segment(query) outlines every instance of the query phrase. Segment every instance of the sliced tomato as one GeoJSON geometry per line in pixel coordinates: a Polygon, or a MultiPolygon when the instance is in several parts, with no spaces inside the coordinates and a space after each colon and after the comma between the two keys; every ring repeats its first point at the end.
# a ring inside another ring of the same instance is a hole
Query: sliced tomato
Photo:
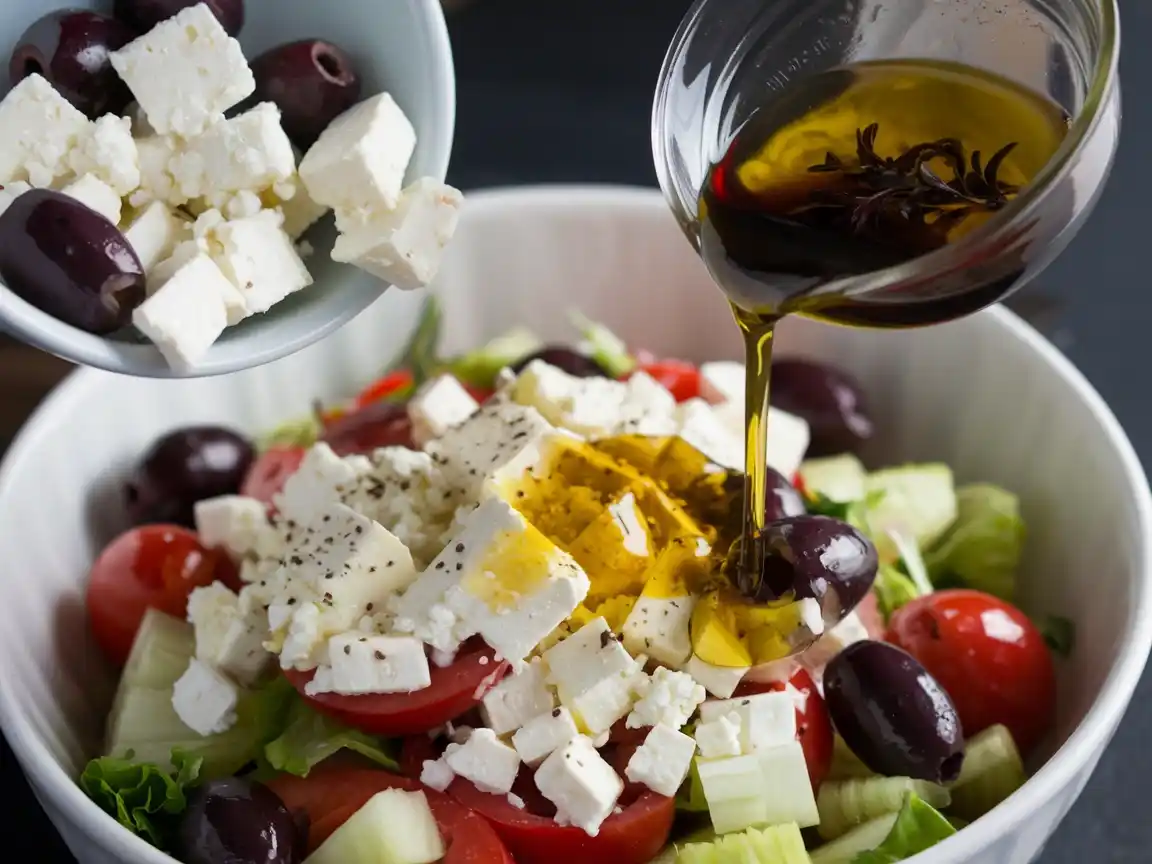
{"type": "Polygon", "coordinates": [[[126,661],[137,631],[147,609],[155,608],[181,619],[185,617],[188,597],[192,590],[219,580],[237,590],[240,586],[238,571],[225,552],[205,548],[192,531],[176,525],[148,525],[131,529],[111,542],[92,565],[87,590],[87,610],[94,637],[110,659],[120,664],[126,661]]]}
{"type": "Polygon", "coordinates": [[[405,403],[379,401],[340,417],[326,427],[322,439],[340,456],[371,453],[380,447],[399,446],[415,449],[412,423],[405,403]]]}
{"type": "MultiPolygon", "coordinates": [[[[330,766],[323,762],[305,778],[284,774],[272,779],[267,785],[277,794],[291,813],[306,813],[310,825],[308,851],[309,855],[374,796],[385,789],[423,790],[446,847],[445,864],[514,864],[512,857],[487,822],[447,796],[424,788],[416,781],[377,769],[330,766]]],[[[391,830],[403,830],[403,826],[385,826],[391,830]]]]}
{"type": "Polygon", "coordinates": [[[305,456],[306,450],[300,447],[272,447],[260,455],[250,468],[241,488],[241,494],[261,501],[271,507],[273,497],[281,491],[288,478],[297,471],[305,456]]]}
{"type": "Polygon", "coordinates": [[[462,386],[472,397],[475,401],[481,404],[485,403],[495,392],[492,388],[479,387],[462,382],[462,386]]]}
{"type": "MultiPolygon", "coordinates": [[[[798,692],[796,715],[798,739],[802,747],[814,791],[818,789],[830,770],[833,752],[833,727],[825,703],[808,672],[803,669],[797,669],[787,683],[798,692]]],[[[786,686],[783,681],[760,682],[744,680],[738,687],[732,698],[738,698],[765,692],[777,692],[785,690],[786,686]]]]}
{"type": "Polygon", "coordinates": [[[410,693],[380,694],[347,696],[329,693],[309,697],[303,690],[315,673],[286,670],[285,675],[307,702],[319,711],[335,718],[354,728],[378,736],[398,736],[424,733],[457,718],[479,704],[482,696],[506,675],[510,667],[507,662],[495,660],[493,649],[476,641],[467,645],[452,665],[442,668],[432,665],[430,687],[410,693]]]}
{"type": "Polygon", "coordinates": [[[370,384],[356,396],[355,403],[358,409],[397,394],[413,385],[414,379],[410,372],[406,370],[396,370],[386,374],[370,384]]]}
{"type": "Polygon", "coordinates": [[[897,610],[889,622],[889,640],[914,656],[940,684],[954,701],[965,735],[970,737],[995,724],[1007,726],[1022,754],[1031,751],[1047,731],[1055,714],[1056,692],[1054,662],[1042,635],[1025,614],[1010,604],[982,592],[970,590],[946,590],[919,597],[897,610]]]}
{"type": "Polygon", "coordinates": [[[651,376],[671,392],[679,403],[700,396],[701,386],[699,370],[694,364],[678,360],[660,360],[639,363],[637,368],[651,376]]]}

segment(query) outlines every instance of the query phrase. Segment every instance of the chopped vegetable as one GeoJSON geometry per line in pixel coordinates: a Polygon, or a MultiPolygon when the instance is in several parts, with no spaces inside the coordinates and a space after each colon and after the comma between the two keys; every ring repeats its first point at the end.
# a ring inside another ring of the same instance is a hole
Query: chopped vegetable
{"type": "Polygon", "coordinates": [[[1025,527],[1020,514],[1018,497],[999,487],[987,483],[960,487],[957,493],[957,517],[946,533],[925,554],[925,560],[934,583],[941,587],[966,587],[985,592],[1009,601],[1013,598],[1016,578],[1025,539],[1025,527]]]}
{"type": "Polygon", "coordinates": [[[879,567],[873,587],[880,611],[886,622],[898,608],[920,596],[920,592],[909,576],[899,570],[895,565],[883,564],[879,567]]]}
{"type": "Polygon", "coordinates": [[[913,792],[909,792],[889,835],[875,850],[861,852],[851,864],[893,864],[924,851],[956,833],[954,826],[941,814],[913,792]]]}
{"type": "Polygon", "coordinates": [[[518,327],[492,340],[478,350],[465,354],[449,362],[447,369],[463,383],[477,388],[490,389],[494,388],[497,376],[500,371],[539,350],[544,345],[531,332],[518,327]]]}
{"type": "Polygon", "coordinates": [[[569,314],[570,320],[581,336],[588,354],[594,360],[612,377],[621,377],[632,371],[636,366],[636,360],[629,352],[624,342],[605,326],[590,320],[578,312],[573,311],[569,314]]]}
{"type": "Polygon", "coordinates": [[[348,727],[315,711],[301,700],[295,700],[290,710],[287,726],[279,736],[266,745],[264,752],[266,760],[273,768],[305,778],[313,767],[342,749],[354,751],[389,770],[398,771],[399,765],[388,743],[348,727]]]}
{"type": "Polygon", "coordinates": [[[263,452],[276,448],[307,448],[316,443],[323,431],[321,422],[314,414],[286,422],[259,438],[257,442],[258,449],[263,452]]]}
{"type": "Polygon", "coordinates": [[[176,769],[171,772],[155,764],[133,762],[131,758],[100,757],[89,761],[80,778],[80,786],[93,801],[126,828],[159,848],[168,849],[169,818],[181,814],[187,806],[186,790],[198,780],[202,761],[174,750],[171,760],[176,769]]]}

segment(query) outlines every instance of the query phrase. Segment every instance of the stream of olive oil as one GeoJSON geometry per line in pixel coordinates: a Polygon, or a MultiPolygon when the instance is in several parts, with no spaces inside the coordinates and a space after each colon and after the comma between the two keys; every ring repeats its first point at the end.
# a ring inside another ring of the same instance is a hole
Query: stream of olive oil
{"type": "Polygon", "coordinates": [[[714,279],[729,298],[746,345],[746,465],[743,539],[735,581],[748,593],[759,586],[763,552],[757,540],[765,524],[767,419],[774,324],[792,312],[840,324],[899,328],[944,322],[984,307],[1008,293],[1024,271],[1023,264],[990,277],[986,272],[947,286],[917,286],[915,293],[848,296],[819,291],[831,282],[905,263],[953,242],[988,221],[1045,167],[1065,138],[1070,120],[1060,107],[1042,95],[993,74],[959,64],[911,60],[862,63],[816,74],[797,81],[753,114],[708,176],[697,202],[701,253],[714,279]]]}

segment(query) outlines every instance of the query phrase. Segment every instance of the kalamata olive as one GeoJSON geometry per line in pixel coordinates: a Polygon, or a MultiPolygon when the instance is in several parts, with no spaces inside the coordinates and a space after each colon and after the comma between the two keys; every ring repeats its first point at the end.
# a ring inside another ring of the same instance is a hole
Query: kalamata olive
{"type": "Polygon", "coordinates": [[[415,449],[412,424],[404,403],[382,401],[370,404],[361,409],[338,418],[327,426],[322,436],[336,454],[343,456],[355,454],[368,454],[379,448],[394,446],[400,446],[415,449]]]}
{"type": "Polygon", "coordinates": [[[828,663],[823,678],[826,704],[834,726],[852,751],[873,771],[886,776],[905,776],[937,783],[947,783],[956,779],[962,766],[965,747],[962,726],[951,698],[921,664],[903,650],[883,642],[865,640],[848,646],[828,663]]]}
{"type": "Polygon", "coordinates": [[[9,76],[13,86],[32,74],[39,74],[49,81],[61,95],[93,120],[106,113],[121,113],[131,99],[131,93],[110,64],[109,55],[135,38],[133,31],[119,21],[90,11],[65,9],[47,13],[28,28],[21,37],[10,59],[9,76]]]}
{"type": "Polygon", "coordinates": [[[166,523],[194,527],[194,506],[196,502],[221,495],[237,494],[255,457],[253,446],[243,437],[228,429],[213,426],[184,427],[160,438],[145,455],[125,489],[128,510],[135,524],[166,523]]]}
{"type": "Polygon", "coordinates": [[[302,842],[300,827],[282,801],[267,786],[240,778],[227,778],[208,782],[191,793],[189,802],[179,824],[177,857],[185,864],[296,864],[304,858],[306,842],[302,842]]]}
{"type": "Polygon", "coordinates": [[[114,11],[116,16],[140,34],[145,33],[161,22],[172,17],[185,8],[204,2],[230,35],[235,37],[243,27],[245,19],[245,9],[243,0],[115,0],[114,11]]]}
{"type": "Polygon", "coordinates": [[[322,40],[304,40],[280,46],[262,54],[251,65],[256,82],[255,101],[271,101],[281,109],[283,128],[291,140],[303,150],[308,149],[333,120],[353,106],[360,99],[361,80],[350,57],[336,45],[322,40]]]}
{"type": "Polygon", "coordinates": [[[773,363],[771,379],[771,402],[773,406],[801,417],[809,423],[811,430],[810,456],[816,457],[858,452],[872,437],[874,429],[861,388],[858,383],[842,371],[826,365],[802,359],[783,359],[773,363]]]}
{"type": "MultiPolygon", "coordinates": [[[[693,516],[718,529],[718,543],[730,544],[740,538],[744,531],[744,487],[746,475],[740,472],[728,472],[719,488],[709,482],[707,476],[703,477],[704,482],[681,492],[693,516]]],[[[766,491],[765,502],[766,524],[788,517],[805,515],[807,511],[803,497],[781,473],[769,467],[766,473],[766,491]]]]}
{"type": "Polygon", "coordinates": [[[831,517],[806,515],[783,518],[769,524],[760,535],[763,554],[760,582],[752,598],[759,602],[769,602],[783,598],[790,593],[797,599],[813,598],[819,602],[826,627],[835,626],[859,603],[871,588],[877,574],[878,560],[876,549],[869,539],[851,525],[831,517]]]}
{"type": "Polygon", "coordinates": [[[11,291],[36,307],[70,325],[97,335],[112,333],[130,323],[132,312],[145,298],[145,272],[134,250],[119,229],[104,217],[69,196],[46,189],[35,189],[20,195],[0,217],[0,277],[11,291]]]}
{"type": "Polygon", "coordinates": [[[512,371],[518,373],[528,366],[533,361],[540,360],[559,369],[575,377],[612,377],[600,364],[590,357],[565,347],[557,346],[548,346],[518,361],[510,366],[512,371]]]}

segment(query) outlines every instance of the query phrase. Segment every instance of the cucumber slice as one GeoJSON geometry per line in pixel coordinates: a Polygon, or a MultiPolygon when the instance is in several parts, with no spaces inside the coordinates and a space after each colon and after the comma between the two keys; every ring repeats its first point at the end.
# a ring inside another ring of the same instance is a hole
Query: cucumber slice
{"type": "Polygon", "coordinates": [[[799,469],[799,473],[805,488],[809,493],[818,494],[838,503],[846,503],[860,501],[865,498],[866,491],[865,486],[867,473],[861,461],[853,455],[845,454],[839,456],[808,460],[802,463],[799,469]]]}
{"type": "Polygon", "coordinates": [[[812,864],[807,852],[798,825],[792,823],[761,829],[749,829],[739,834],[729,834],[710,843],[692,843],[682,846],[676,859],[676,864],[812,864]]]}
{"type": "Polygon", "coordinates": [[[159,689],[172,686],[185,671],[195,649],[193,628],[186,622],[150,607],[145,614],[133,643],[129,657],[120,679],[120,688],[141,687],[159,689]]]}
{"type": "Polygon", "coordinates": [[[832,780],[841,780],[876,776],[856,755],[848,746],[839,734],[835,734],[832,759],[827,779],[832,780]]]}
{"type": "Polygon", "coordinates": [[[869,534],[877,548],[881,561],[892,562],[900,556],[888,535],[888,531],[895,531],[914,540],[919,548],[923,549],[935,542],[957,518],[958,506],[952,471],[946,464],[930,463],[881,470],[868,476],[865,481],[865,498],[870,500],[874,494],[877,500],[868,508],[867,519],[869,534]]]}
{"type": "Polygon", "coordinates": [[[876,849],[889,835],[898,818],[899,813],[892,813],[857,826],[835,840],[811,852],[812,864],[851,864],[859,853],[876,849]]]}
{"type": "Polygon", "coordinates": [[[903,806],[907,793],[912,792],[925,802],[938,810],[948,806],[951,800],[948,788],[936,784],[904,777],[869,777],[822,783],[817,800],[820,818],[819,835],[828,842],[845,834],[854,827],[892,813],[898,813],[903,806]]]}
{"type": "Polygon", "coordinates": [[[434,817],[423,792],[388,789],[377,794],[355,813],[306,859],[305,864],[430,864],[442,860],[446,850],[434,817]]]}
{"type": "Polygon", "coordinates": [[[952,799],[950,812],[970,821],[979,818],[1006,799],[1024,784],[1027,778],[1019,752],[1009,731],[1001,724],[984,730],[968,741],[964,760],[960,775],[950,788],[952,799]]]}

